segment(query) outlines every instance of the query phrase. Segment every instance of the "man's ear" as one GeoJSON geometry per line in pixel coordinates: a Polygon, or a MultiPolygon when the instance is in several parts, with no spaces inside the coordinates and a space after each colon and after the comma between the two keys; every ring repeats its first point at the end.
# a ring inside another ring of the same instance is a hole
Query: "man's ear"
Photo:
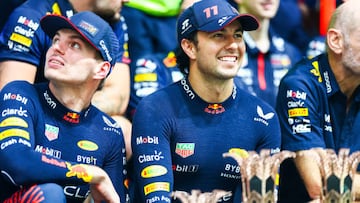
{"type": "Polygon", "coordinates": [[[335,53],[339,54],[343,51],[344,45],[344,36],[339,30],[335,29],[329,29],[327,32],[327,39],[326,37],[328,47],[335,53]]]}
{"type": "Polygon", "coordinates": [[[188,56],[191,59],[195,59],[196,57],[196,49],[195,44],[191,41],[187,39],[182,39],[181,44],[181,46],[183,50],[188,56]]]}
{"type": "Polygon", "coordinates": [[[107,61],[101,61],[103,62],[99,63],[96,69],[95,78],[98,79],[102,79],[107,77],[108,73],[109,73],[111,68],[111,64],[107,61]]]}

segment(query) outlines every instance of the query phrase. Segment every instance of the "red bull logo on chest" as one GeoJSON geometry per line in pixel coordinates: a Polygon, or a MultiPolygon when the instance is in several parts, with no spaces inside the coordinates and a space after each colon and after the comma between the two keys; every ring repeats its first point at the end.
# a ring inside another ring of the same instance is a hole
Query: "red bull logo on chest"
{"type": "Polygon", "coordinates": [[[80,115],[78,113],[72,112],[68,112],[68,113],[64,115],[63,119],[71,123],[79,123],[80,121],[80,115]]]}
{"type": "Polygon", "coordinates": [[[203,110],[207,113],[212,114],[220,114],[224,112],[225,112],[225,108],[221,105],[223,104],[208,104],[208,106],[203,110]]]}

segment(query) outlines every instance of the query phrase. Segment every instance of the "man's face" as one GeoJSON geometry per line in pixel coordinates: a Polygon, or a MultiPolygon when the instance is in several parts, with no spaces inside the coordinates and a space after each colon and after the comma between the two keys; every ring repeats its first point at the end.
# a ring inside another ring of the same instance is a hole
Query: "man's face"
{"type": "Polygon", "coordinates": [[[342,62],[347,69],[351,72],[359,76],[360,76],[360,28],[356,28],[353,32],[349,33],[348,36],[342,35],[344,43],[343,54],[342,52],[343,56],[342,62]]]}
{"type": "Polygon", "coordinates": [[[275,16],[279,6],[280,0],[236,0],[240,2],[239,5],[242,9],[243,8],[246,13],[249,13],[255,16],[259,19],[270,19],[274,17],[275,16]]]}
{"type": "Polygon", "coordinates": [[[195,68],[197,68],[199,72],[203,73],[207,77],[215,78],[220,80],[232,78],[236,75],[241,64],[243,56],[245,52],[245,45],[243,39],[243,32],[240,23],[236,20],[228,25],[222,30],[210,33],[204,32],[199,31],[197,35],[198,37],[198,42],[194,49],[195,49],[196,64],[195,68]]]}
{"type": "Polygon", "coordinates": [[[87,81],[92,78],[96,70],[96,68],[102,60],[97,51],[76,32],[76,31],[69,29],[60,29],[54,37],[52,45],[47,52],[46,56],[45,71],[45,77],[50,80],[55,81],[74,84],[79,84],[87,81]]]}

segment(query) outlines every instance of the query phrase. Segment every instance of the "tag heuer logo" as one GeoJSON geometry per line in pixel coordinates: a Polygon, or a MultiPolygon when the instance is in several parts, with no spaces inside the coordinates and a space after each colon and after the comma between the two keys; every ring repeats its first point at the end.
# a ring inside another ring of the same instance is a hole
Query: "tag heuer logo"
{"type": "Polygon", "coordinates": [[[49,141],[52,141],[58,138],[59,129],[58,127],[47,124],[45,124],[45,135],[49,141]]]}
{"type": "Polygon", "coordinates": [[[195,143],[176,143],[176,146],[175,153],[184,158],[186,158],[194,154],[195,143]]]}

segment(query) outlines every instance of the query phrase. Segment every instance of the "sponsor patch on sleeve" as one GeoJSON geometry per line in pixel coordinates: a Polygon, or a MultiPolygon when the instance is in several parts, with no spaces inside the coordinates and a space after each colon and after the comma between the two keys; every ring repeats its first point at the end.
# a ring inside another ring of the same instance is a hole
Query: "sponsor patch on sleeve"
{"type": "Polygon", "coordinates": [[[153,192],[159,191],[163,191],[170,192],[170,186],[169,182],[155,182],[144,186],[144,194],[147,195],[153,192]]]}
{"type": "Polygon", "coordinates": [[[12,33],[11,37],[10,35],[10,40],[11,40],[27,47],[30,47],[32,43],[32,39],[26,37],[16,33],[12,33]]]}

